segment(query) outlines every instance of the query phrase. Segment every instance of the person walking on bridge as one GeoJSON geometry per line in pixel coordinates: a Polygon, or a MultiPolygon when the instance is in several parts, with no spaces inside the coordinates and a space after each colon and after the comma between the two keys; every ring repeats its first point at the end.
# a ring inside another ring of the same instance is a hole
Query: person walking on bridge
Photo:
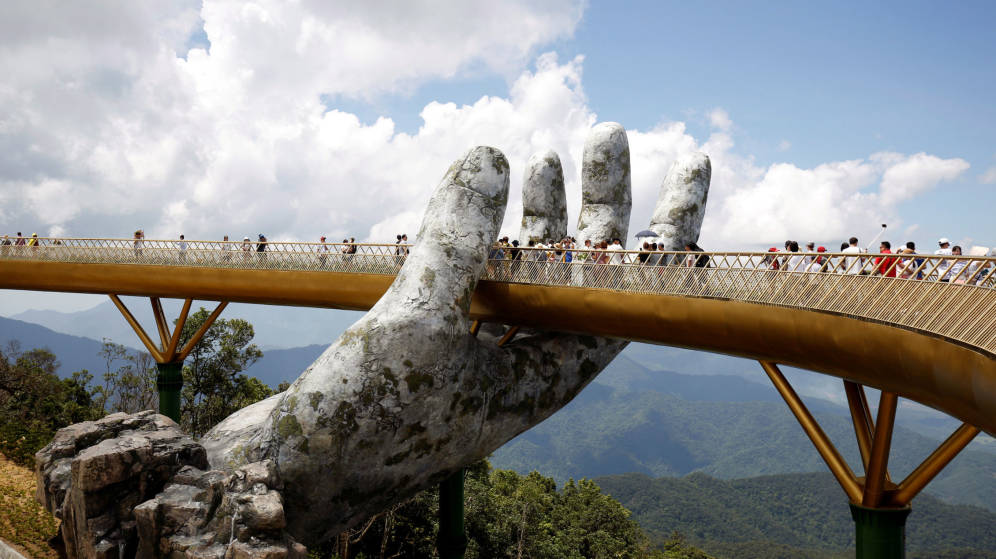
{"type": "Polygon", "coordinates": [[[805,271],[806,268],[807,258],[801,255],[798,242],[794,241],[790,241],[787,249],[790,254],[786,257],[783,270],[794,272],[798,272],[805,271]]]}
{"type": "Polygon", "coordinates": [[[184,263],[186,260],[186,253],[188,246],[187,242],[185,241],[185,237],[182,233],[179,237],[179,240],[177,244],[178,251],[178,259],[180,263],[184,263]]]}
{"type": "Polygon", "coordinates": [[[248,236],[245,236],[241,244],[242,258],[243,261],[248,262],[252,251],[252,245],[248,236]]]}
{"type": "MultiPolygon", "coordinates": [[[[327,264],[328,256],[330,249],[326,241],[326,236],[320,236],[320,241],[321,245],[318,247],[319,259],[319,264],[321,269],[327,269],[327,264]]],[[[398,240],[400,243],[400,235],[398,240]]]]}
{"type": "Polygon", "coordinates": [[[266,261],[267,238],[261,232],[258,236],[258,241],[256,245],[257,260],[261,264],[266,261]]]}
{"type": "MultiPolygon", "coordinates": [[[[863,266],[863,259],[859,256],[844,256],[843,273],[854,275],[860,274],[863,266]]],[[[841,251],[849,255],[861,255],[861,250],[858,244],[858,237],[852,237],[848,241],[849,245],[841,251]]]]}
{"type": "Polygon", "coordinates": [[[141,229],[137,229],[134,234],[133,247],[136,258],[141,257],[142,253],[142,246],[144,235],[143,231],[141,229]]]}
{"type": "MultiPolygon", "coordinates": [[[[897,278],[897,257],[890,257],[880,256],[874,258],[876,274],[886,277],[897,278]]],[[[882,241],[879,248],[880,254],[892,254],[890,241],[882,241]]]]}
{"type": "MultiPolygon", "coordinates": [[[[962,284],[966,283],[966,278],[963,271],[968,262],[965,260],[958,259],[949,261],[950,263],[946,277],[943,281],[952,282],[962,284]]],[[[961,246],[956,245],[951,250],[953,256],[962,256],[963,254],[961,246]]]]}
{"type": "MultiPolygon", "coordinates": [[[[949,281],[948,274],[951,264],[951,260],[943,259],[936,265],[936,271],[939,281],[945,282],[949,281]]],[[[948,256],[952,255],[952,250],[950,247],[950,242],[945,236],[939,239],[938,244],[940,248],[936,250],[934,254],[940,256],[948,256]]]]}

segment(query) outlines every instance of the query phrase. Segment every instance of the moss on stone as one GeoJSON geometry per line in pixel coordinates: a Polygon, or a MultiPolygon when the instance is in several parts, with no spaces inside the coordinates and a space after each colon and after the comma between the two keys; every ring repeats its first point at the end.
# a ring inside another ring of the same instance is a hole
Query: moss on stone
{"type": "Polygon", "coordinates": [[[584,346],[589,349],[596,349],[598,346],[598,342],[594,337],[590,336],[580,335],[582,336],[578,336],[578,341],[584,346]]]}
{"type": "Polygon", "coordinates": [[[434,378],[429,374],[425,373],[413,372],[403,378],[407,384],[409,392],[414,393],[416,392],[424,386],[431,388],[434,386],[434,378]]]}
{"type": "Polygon", "coordinates": [[[325,395],[320,392],[310,392],[309,395],[309,403],[313,411],[318,411],[319,406],[325,395]]]}
{"type": "Polygon", "coordinates": [[[356,419],[357,412],[354,406],[349,401],[341,401],[332,417],[333,424],[340,430],[348,432],[353,432],[357,431],[359,427],[356,419]]]}
{"type": "Polygon", "coordinates": [[[411,454],[411,450],[406,450],[395,454],[387,458],[384,463],[385,466],[392,466],[400,463],[404,461],[411,454]]]}
{"type": "Polygon", "coordinates": [[[435,271],[430,268],[423,269],[423,272],[421,278],[422,283],[431,290],[434,286],[436,275],[435,271]]]}
{"type": "Polygon", "coordinates": [[[303,430],[295,415],[288,414],[280,418],[277,423],[276,427],[278,435],[283,439],[287,439],[293,436],[299,436],[303,434],[303,430]]]}
{"type": "Polygon", "coordinates": [[[466,415],[471,413],[475,413],[481,409],[483,405],[483,399],[476,396],[471,396],[461,400],[460,403],[461,409],[460,411],[461,415],[466,415]]]}
{"type": "Polygon", "coordinates": [[[431,453],[434,445],[426,438],[419,438],[415,443],[411,451],[419,458],[423,457],[431,453]]]}

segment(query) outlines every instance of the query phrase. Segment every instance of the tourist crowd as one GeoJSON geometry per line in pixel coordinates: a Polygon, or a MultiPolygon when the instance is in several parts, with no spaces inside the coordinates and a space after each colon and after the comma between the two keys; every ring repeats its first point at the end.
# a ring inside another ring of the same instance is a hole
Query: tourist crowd
{"type": "MultiPolygon", "coordinates": [[[[488,255],[490,271],[506,270],[515,279],[524,272],[532,279],[553,273],[534,264],[543,263],[575,264],[581,267],[618,265],[709,267],[718,266],[750,266],[777,271],[873,275],[909,279],[926,279],[957,283],[979,283],[991,279],[995,271],[989,260],[980,260],[986,256],[996,256],[996,251],[981,247],[971,247],[967,255],[961,246],[954,245],[946,238],[941,238],[932,255],[951,258],[924,258],[912,240],[894,251],[890,241],[881,241],[875,254],[861,248],[856,236],[841,244],[839,252],[832,254],[824,247],[809,241],[804,248],[797,241],[787,240],[782,250],[771,246],[763,258],[718,263],[694,242],[687,243],[682,251],[667,251],[656,242],[644,241],[638,250],[626,251],[619,238],[579,242],[574,237],[566,236],[559,240],[529,240],[524,246],[504,235],[493,245],[488,255]]],[[[261,232],[253,242],[247,235],[241,241],[233,241],[226,235],[221,242],[197,246],[200,252],[222,250],[224,262],[238,255],[244,260],[266,261],[270,241],[261,232]]],[[[353,236],[336,244],[328,244],[326,236],[321,236],[318,243],[305,250],[317,252],[319,261],[324,269],[335,258],[349,262],[361,246],[353,236]]],[[[60,245],[60,239],[42,239],[36,234],[26,237],[19,231],[15,237],[3,236],[0,247],[21,247],[36,248],[45,244],[60,245]]],[[[391,256],[397,265],[402,264],[410,249],[407,233],[397,234],[391,256]]],[[[189,244],[182,233],[172,245],[177,262],[187,262],[189,244]]],[[[132,244],[135,256],[141,257],[146,246],[145,233],[140,229],[134,232],[132,244]]],[[[372,253],[386,255],[383,246],[371,246],[372,253]]],[[[155,248],[164,248],[161,240],[155,248]]]]}

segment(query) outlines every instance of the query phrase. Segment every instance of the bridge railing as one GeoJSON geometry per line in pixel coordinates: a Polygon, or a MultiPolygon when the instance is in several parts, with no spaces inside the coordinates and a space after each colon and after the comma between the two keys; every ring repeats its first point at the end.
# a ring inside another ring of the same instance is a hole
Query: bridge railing
{"type": "Polygon", "coordinates": [[[557,259],[555,250],[551,262],[538,253],[518,259],[491,260],[483,278],[498,281],[613,290],[738,301],[822,311],[866,319],[943,336],[996,354],[996,258],[923,255],[798,253],[688,252],[667,252],[648,255],[642,263],[640,252],[609,253],[609,264],[599,264],[606,259],[595,251],[582,260],[557,259]],[[611,265],[613,255],[623,263],[611,265]]]}
{"type": "MultiPolygon", "coordinates": [[[[973,256],[817,253],[695,252],[660,252],[538,249],[494,247],[482,280],[734,300],[823,311],[863,318],[940,335],[996,353],[996,258],[973,256]]],[[[396,244],[267,242],[260,252],[260,242],[106,239],[41,238],[32,246],[0,245],[0,259],[250,269],[325,271],[394,275],[400,270],[409,246],[396,244]]]]}
{"type": "Polygon", "coordinates": [[[409,246],[359,243],[318,243],[235,241],[194,241],[137,239],[59,238],[39,238],[34,245],[0,245],[0,258],[42,260],[78,263],[111,263],[174,266],[217,267],[241,269],[300,270],[328,271],[395,275],[399,270],[409,246]]]}

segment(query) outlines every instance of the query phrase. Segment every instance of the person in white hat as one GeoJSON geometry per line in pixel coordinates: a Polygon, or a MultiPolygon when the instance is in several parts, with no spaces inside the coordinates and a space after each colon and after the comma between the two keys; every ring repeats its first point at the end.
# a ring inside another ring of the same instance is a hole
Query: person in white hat
{"type": "MultiPolygon", "coordinates": [[[[948,280],[947,276],[952,263],[950,260],[942,260],[940,264],[937,267],[937,276],[940,281],[947,282],[948,280]]],[[[940,248],[934,252],[935,255],[948,256],[952,255],[952,251],[950,247],[950,241],[945,237],[941,237],[938,242],[940,248]]]]}

